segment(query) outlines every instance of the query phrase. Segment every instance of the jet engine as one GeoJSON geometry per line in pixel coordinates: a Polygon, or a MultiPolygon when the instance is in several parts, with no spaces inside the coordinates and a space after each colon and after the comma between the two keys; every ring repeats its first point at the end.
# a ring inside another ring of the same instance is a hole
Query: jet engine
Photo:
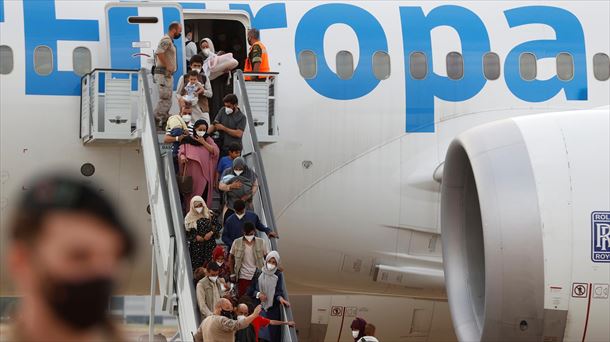
{"type": "Polygon", "coordinates": [[[562,112],[519,117],[487,124],[468,130],[453,140],[446,155],[442,179],[441,220],[444,270],[447,293],[455,331],[460,341],[610,341],[610,302],[608,298],[610,273],[610,107],[584,111],[562,112]]]}

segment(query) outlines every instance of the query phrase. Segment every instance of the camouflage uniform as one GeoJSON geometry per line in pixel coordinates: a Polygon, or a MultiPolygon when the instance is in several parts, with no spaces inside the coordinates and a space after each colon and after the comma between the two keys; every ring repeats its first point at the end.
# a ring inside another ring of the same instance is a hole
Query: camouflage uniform
{"type": "Polygon", "coordinates": [[[166,35],[160,41],[155,54],[164,54],[167,65],[162,65],[161,63],[157,63],[154,79],[159,88],[159,101],[155,109],[154,108],[155,117],[162,122],[166,121],[169,116],[169,111],[172,105],[173,81],[173,73],[177,70],[176,53],[176,49],[171,38],[166,35]],[[159,68],[165,68],[165,72],[163,73],[158,72],[159,68]]]}

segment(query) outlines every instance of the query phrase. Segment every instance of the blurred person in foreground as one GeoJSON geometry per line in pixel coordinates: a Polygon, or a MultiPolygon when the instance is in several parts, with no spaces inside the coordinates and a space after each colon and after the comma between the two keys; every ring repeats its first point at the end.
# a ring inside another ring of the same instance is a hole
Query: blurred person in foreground
{"type": "Polygon", "coordinates": [[[133,255],[134,241],[128,229],[108,200],[95,189],[75,179],[63,176],[50,176],[36,179],[23,195],[9,224],[10,242],[7,257],[10,275],[22,297],[8,332],[1,337],[1,341],[120,341],[124,340],[110,319],[108,312],[109,303],[114,287],[126,265],[127,259],[133,255]]]}

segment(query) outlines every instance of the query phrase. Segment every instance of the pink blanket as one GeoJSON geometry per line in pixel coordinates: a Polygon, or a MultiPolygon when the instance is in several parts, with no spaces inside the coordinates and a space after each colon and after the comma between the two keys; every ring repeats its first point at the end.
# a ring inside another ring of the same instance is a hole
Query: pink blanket
{"type": "MultiPolygon", "coordinates": [[[[183,203],[190,203],[192,197],[203,195],[206,185],[208,185],[207,198],[204,198],[208,207],[212,204],[213,185],[219,154],[219,148],[209,136],[206,140],[208,144],[212,144],[213,150],[211,154],[205,147],[186,144],[181,145],[179,151],[179,159],[182,154],[187,158],[186,171],[186,175],[193,177],[193,192],[187,195],[183,203]]],[[[184,165],[180,162],[179,173],[182,176],[184,165]]]]}

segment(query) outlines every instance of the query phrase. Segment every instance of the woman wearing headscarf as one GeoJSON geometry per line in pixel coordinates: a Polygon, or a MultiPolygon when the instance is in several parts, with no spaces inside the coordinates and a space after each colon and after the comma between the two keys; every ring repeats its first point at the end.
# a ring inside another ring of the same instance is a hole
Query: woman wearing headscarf
{"type": "Polygon", "coordinates": [[[248,167],[244,158],[242,157],[238,157],[233,160],[233,164],[231,168],[224,171],[219,182],[219,189],[224,192],[225,206],[223,212],[225,221],[234,211],[234,202],[239,199],[243,200],[249,206],[251,207],[252,199],[258,188],[258,182],[256,173],[248,167]]]}
{"type": "Polygon", "coordinates": [[[216,78],[210,78],[210,64],[207,58],[213,58],[219,55],[223,55],[222,51],[216,51],[213,43],[210,38],[204,38],[200,40],[201,55],[204,59],[203,69],[209,79],[210,79],[213,95],[209,102],[209,111],[211,122],[213,122],[219,110],[224,106],[223,99],[226,95],[232,92],[232,88],[227,85],[230,81],[228,72],[216,78]]]}
{"type": "Polygon", "coordinates": [[[212,138],[207,134],[208,124],[205,120],[197,120],[193,126],[193,135],[185,138],[179,148],[178,157],[180,162],[179,173],[181,175],[192,176],[193,184],[192,192],[184,197],[184,204],[190,203],[192,196],[201,196],[205,199],[206,203],[212,203],[213,187],[215,183],[215,172],[219,156],[219,149],[212,138]]]}
{"type": "Polygon", "coordinates": [[[184,222],[191,259],[192,269],[195,270],[205,265],[212,257],[212,253],[216,246],[216,237],[221,229],[221,225],[219,224],[216,216],[211,213],[202,197],[198,196],[194,196],[190,201],[190,209],[185,218],[184,222]]]}
{"type": "Polygon", "coordinates": [[[365,336],[365,329],[367,322],[363,319],[359,317],[356,317],[352,322],[350,327],[352,332],[352,335],[354,339],[354,341],[357,341],[364,336],[365,336]]]}
{"type": "Polygon", "coordinates": [[[210,56],[216,54],[215,48],[213,43],[211,39],[206,37],[206,38],[201,39],[199,43],[200,49],[201,49],[200,54],[203,58],[204,62],[210,56]]]}
{"type": "MultiPolygon", "coordinates": [[[[270,251],[265,258],[266,262],[262,269],[257,271],[253,277],[252,284],[248,292],[249,296],[257,301],[262,306],[263,310],[261,313],[265,318],[272,320],[281,320],[281,305],[289,307],[290,303],[284,299],[283,278],[282,272],[279,268],[280,262],[280,254],[276,251],[270,251]]],[[[260,330],[259,334],[259,338],[267,340],[271,342],[281,342],[281,330],[280,326],[269,326],[260,330]]]]}

